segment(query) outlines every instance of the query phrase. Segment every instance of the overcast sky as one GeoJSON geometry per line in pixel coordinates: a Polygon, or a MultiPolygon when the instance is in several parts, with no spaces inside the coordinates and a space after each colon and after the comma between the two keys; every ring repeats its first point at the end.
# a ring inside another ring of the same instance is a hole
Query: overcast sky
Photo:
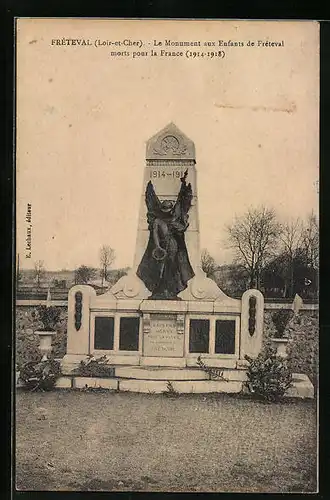
{"type": "Polygon", "coordinates": [[[132,266],[145,161],[145,142],[172,120],[196,144],[201,247],[207,248],[220,264],[230,261],[230,253],[225,248],[224,226],[232,221],[235,214],[243,213],[249,205],[265,204],[276,209],[280,220],[300,216],[318,208],[318,25],[314,23],[209,22],[42,20],[25,20],[18,23],[17,105],[17,249],[22,267],[30,268],[38,258],[43,260],[47,269],[71,269],[82,264],[98,266],[100,245],[108,244],[116,250],[116,267],[132,266]],[[284,40],[284,47],[245,48],[227,47],[224,59],[153,57],[111,57],[109,47],[53,46],[51,40],[62,37],[113,40],[129,39],[150,42],[167,38],[174,40],[284,40]],[[25,218],[28,203],[32,204],[32,256],[25,258],[27,224],[25,218]]]}

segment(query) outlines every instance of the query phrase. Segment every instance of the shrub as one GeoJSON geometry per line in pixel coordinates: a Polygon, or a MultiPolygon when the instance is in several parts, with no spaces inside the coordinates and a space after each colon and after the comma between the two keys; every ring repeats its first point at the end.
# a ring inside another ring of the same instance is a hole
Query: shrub
{"type": "Polygon", "coordinates": [[[273,402],[281,400],[287,391],[292,385],[292,373],[287,361],[280,357],[278,357],[273,349],[268,348],[264,353],[261,353],[254,359],[246,355],[245,358],[249,363],[247,371],[247,380],[246,385],[251,393],[260,398],[269,402],[273,402]]]}
{"type": "Polygon", "coordinates": [[[39,390],[48,391],[54,388],[56,381],[61,374],[60,367],[60,363],[52,359],[46,360],[41,362],[31,361],[24,363],[20,370],[19,378],[23,383],[25,388],[29,390],[39,390]]]}
{"type": "Polygon", "coordinates": [[[284,336],[284,332],[290,320],[293,318],[294,314],[293,310],[287,309],[280,309],[272,314],[272,320],[276,328],[277,332],[277,336],[280,338],[284,336]]]}
{"type": "Polygon", "coordinates": [[[54,306],[50,306],[48,307],[44,305],[38,305],[37,310],[38,316],[43,326],[38,331],[56,331],[56,327],[61,315],[61,311],[58,307],[54,306]]]}
{"type": "Polygon", "coordinates": [[[109,366],[108,361],[106,355],[101,356],[97,358],[91,355],[89,355],[86,360],[82,360],[79,366],[74,370],[74,374],[80,376],[95,377],[99,377],[112,378],[115,374],[113,366],[109,366]]]}
{"type": "Polygon", "coordinates": [[[54,336],[52,343],[52,354],[51,352],[52,357],[57,358],[63,358],[66,353],[67,347],[67,332],[62,330],[58,330],[54,336]]]}

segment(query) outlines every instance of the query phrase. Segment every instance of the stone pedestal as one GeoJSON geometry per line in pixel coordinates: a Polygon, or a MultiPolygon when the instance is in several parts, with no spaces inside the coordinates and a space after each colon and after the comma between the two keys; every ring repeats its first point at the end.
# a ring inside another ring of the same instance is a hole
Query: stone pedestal
{"type": "Polygon", "coordinates": [[[144,324],[148,323],[149,324],[148,328],[144,327],[143,334],[143,357],[177,357],[182,358],[184,355],[184,337],[183,332],[178,331],[178,316],[171,314],[146,314],[143,319],[144,324]]]}
{"type": "Polygon", "coordinates": [[[185,323],[185,313],[187,309],[186,303],[182,301],[152,300],[146,300],[141,303],[140,309],[143,313],[142,318],[142,322],[143,326],[142,331],[143,335],[141,365],[146,366],[185,366],[184,351],[185,345],[184,341],[185,323]]]}
{"type": "Polygon", "coordinates": [[[276,349],[276,355],[285,359],[288,357],[287,351],[287,347],[289,342],[289,338],[271,338],[270,341],[271,341],[271,345],[276,349]]]}

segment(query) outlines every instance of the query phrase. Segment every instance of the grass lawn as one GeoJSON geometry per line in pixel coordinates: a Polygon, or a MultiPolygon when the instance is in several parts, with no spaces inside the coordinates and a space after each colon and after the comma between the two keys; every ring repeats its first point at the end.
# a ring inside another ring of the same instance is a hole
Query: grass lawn
{"type": "Polygon", "coordinates": [[[267,404],[228,395],[184,395],[173,399],[162,395],[128,393],[59,391],[45,393],[29,393],[18,391],[16,399],[16,485],[18,490],[123,491],[191,491],[244,492],[316,492],[316,410],[314,401],[297,401],[278,404],[267,404]]]}

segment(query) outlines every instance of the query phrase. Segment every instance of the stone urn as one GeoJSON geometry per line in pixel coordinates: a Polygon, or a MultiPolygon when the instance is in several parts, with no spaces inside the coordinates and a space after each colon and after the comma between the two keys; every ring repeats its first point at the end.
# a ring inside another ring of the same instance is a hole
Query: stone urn
{"type": "Polygon", "coordinates": [[[41,331],[35,331],[35,332],[39,337],[39,341],[40,343],[39,348],[43,356],[42,357],[42,361],[46,361],[52,349],[52,337],[56,335],[56,331],[45,331],[39,330],[41,331]]]}
{"type": "Polygon", "coordinates": [[[288,356],[287,351],[287,346],[290,340],[287,338],[282,337],[280,338],[276,337],[270,339],[272,345],[276,350],[276,355],[285,359],[288,356]]]}
{"type": "Polygon", "coordinates": [[[292,320],[295,314],[292,309],[279,309],[272,314],[272,320],[276,328],[277,333],[276,337],[270,338],[272,346],[276,349],[277,355],[283,358],[287,358],[287,346],[290,339],[285,336],[285,331],[289,324],[292,320]]]}
{"type": "Polygon", "coordinates": [[[55,306],[50,306],[49,296],[50,298],[50,292],[48,292],[48,296],[47,305],[39,305],[37,309],[37,314],[38,318],[42,325],[40,329],[34,332],[39,336],[40,347],[39,347],[42,354],[43,355],[42,360],[43,361],[47,360],[47,355],[51,352],[52,348],[52,339],[56,334],[56,326],[58,322],[60,314],[59,308],[55,306]]]}

